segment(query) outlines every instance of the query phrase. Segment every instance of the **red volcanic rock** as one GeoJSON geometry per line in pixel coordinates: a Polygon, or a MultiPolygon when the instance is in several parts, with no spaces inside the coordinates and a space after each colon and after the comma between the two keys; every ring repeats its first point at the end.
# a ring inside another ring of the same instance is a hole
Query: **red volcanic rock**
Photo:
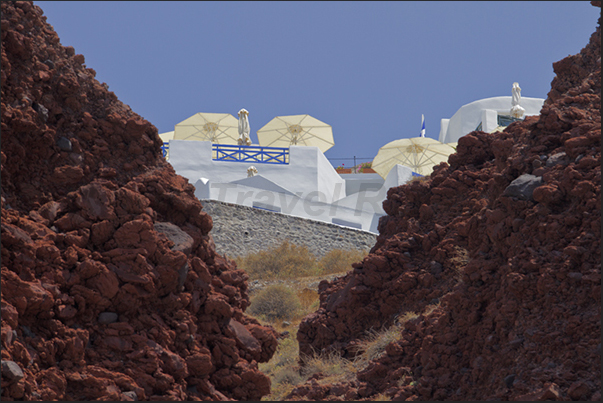
{"type": "Polygon", "coordinates": [[[286,399],[307,400],[373,399],[380,393],[394,400],[600,400],[601,378],[600,340],[601,334],[601,112],[601,38],[599,25],[582,52],[553,64],[556,75],[541,114],[510,125],[502,133],[473,132],[461,138],[456,151],[446,162],[436,166],[429,179],[390,189],[383,205],[387,215],[379,221],[379,236],[369,255],[345,276],[319,285],[320,308],[303,319],[298,332],[300,357],[333,350],[351,359],[358,353],[359,340],[365,338],[368,331],[396,325],[401,327],[401,338],[387,346],[383,355],[357,374],[356,378],[332,388],[312,380],[295,388],[286,399]],[[399,323],[408,311],[418,314],[416,318],[399,323]]]}
{"type": "Polygon", "coordinates": [[[270,392],[270,379],[259,371],[257,363],[268,361],[277,349],[276,332],[243,314],[249,303],[245,273],[235,267],[234,262],[216,254],[211,235],[212,221],[194,195],[194,187],[163,160],[157,129],[128,108],[94,78],[96,72],[84,66],[85,58],[70,47],[64,48],[39,7],[29,2],[2,2],[1,100],[2,272],[2,400],[258,400],[270,392]]]}
{"type": "Polygon", "coordinates": [[[84,177],[84,173],[82,168],[77,166],[63,166],[55,168],[51,177],[51,181],[59,186],[63,185],[76,184],[84,177]]]}
{"type": "Polygon", "coordinates": [[[49,312],[54,304],[54,299],[52,293],[45,289],[40,282],[31,282],[21,280],[15,273],[8,271],[2,271],[2,297],[8,303],[15,307],[21,317],[26,316],[35,316],[41,315],[48,317],[49,312]]]}
{"type": "Polygon", "coordinates": [[[75,203],[77,207],[81,209],[87,219],[96,221],[99,220],[106,220],[114,217],[112,205],[115,200],[115,196],[111,190],[97,183],[93,183],[83,186],[79,189],[75,203]]]}

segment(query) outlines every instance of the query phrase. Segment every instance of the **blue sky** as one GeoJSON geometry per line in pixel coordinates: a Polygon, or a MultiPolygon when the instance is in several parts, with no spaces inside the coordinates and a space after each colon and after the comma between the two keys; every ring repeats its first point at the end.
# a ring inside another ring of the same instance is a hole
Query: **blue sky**
{"type": "Polygon", "coordinates": [[[174,125],[198,112],[229,113],[236,117],[241,108],[248,109],[252,142],[257,143],[256,131],[276,116],[308,114],[332,126],[336,145],[325,153],[334,165],[353,166],[353,161],[339,159],[357,157],[359,162],[372,160],[381,146],[393,140],[418,136],[421,128],[421,113],[425,115],[426,137],[438,139],[441,118],[449,118],[463,105],[482,98],[510,95],[513,81],[519,82],[524,97],[546,98],[553,76],[552,63],[581,51],[596,28],[599,10],[586,1],[516,2],[376,2],[268,2],[56,1],[35,1],[60,37],[62,46],[72,46],[86,58],[86,66],[95,69],[99,82],[106,82],[119,99],[157,127],[160,133],[174,130],[174,125]]]}

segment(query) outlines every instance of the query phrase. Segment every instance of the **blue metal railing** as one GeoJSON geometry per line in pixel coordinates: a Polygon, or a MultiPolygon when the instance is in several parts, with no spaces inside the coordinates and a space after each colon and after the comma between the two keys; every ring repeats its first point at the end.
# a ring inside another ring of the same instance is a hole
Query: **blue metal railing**
{"type": "Polygon", "coordinates": [[[212,144],[212,159],[218,161],[226,161],[249,162],[271,164],[289,164],[289,148],[271,147],[251,146],[220,144],[212,144]]]}
{"type": "MultiPolygon", "coordinates": [[[[289,164],[289,148],[250,146],[219,144],[212,144],[212,159],[218,161],[227,161],[250,162],[272,164],[289,164]]],[[[169,157],[169,142],[164,142],[161,147],[164,159],[169,157]]]]}

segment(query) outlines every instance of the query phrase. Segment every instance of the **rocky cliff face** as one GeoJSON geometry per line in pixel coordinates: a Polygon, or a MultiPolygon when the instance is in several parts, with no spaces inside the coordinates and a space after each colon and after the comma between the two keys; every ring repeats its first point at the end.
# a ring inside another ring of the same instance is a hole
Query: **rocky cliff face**
{"type": "Polygon", "coordinates": [[[62,45],[40,8],[29,2],[2,2],[1,117],[2,262],[1,281],[2,399],[37,400],[258,400],[269,392],[270,380],[257,369],[257,363],[269,360],[277,347],[276,333],[243,314],[249,303],[245,273],[216,253],[210,234],[212,221],[194,195],[194,188],[162,159],[157,129],[123,104],[95,78],[94,70],[85,66],[84,56],[62,45]]]}
{"type": "Polygon", "coordinates": [[[390,326],[407,312],[427,312],[403,324],[402,339],[387,346],[384,356],[374,361],[353,380],[342,385],[322,385],[315,379],[291,392],[290,399],[333,400],[370,398],[381,392],[395,400],[600,400],[601,384],[601,213],[601,38],[599,25],[583,51],[553,64],[556,76],[540,115],[511,125],[502,133],[473,132],[459,140],[457,151],[448,162],[438,165],[429,179],[390,189],[384,207],[388,215],[381,219],[379,240],[368,256],[343,278],[320,284],[320,310],[304,319],[298,333],[301,357],[332,349],[353,358],[358,340],[369,330],[390,326]]]}

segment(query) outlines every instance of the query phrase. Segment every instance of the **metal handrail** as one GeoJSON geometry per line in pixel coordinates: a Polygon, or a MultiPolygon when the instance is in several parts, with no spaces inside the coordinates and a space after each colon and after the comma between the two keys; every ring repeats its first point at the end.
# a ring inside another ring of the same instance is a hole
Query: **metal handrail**
{"type": "MultiPolygon", "coordinates": [[[[272,164],[289,164],[289,148],[235,145],[223,144],[212,144],[212,160],[221,161],[227,161],[248,162],[272,164]]],[[[169,158],[169,142],[163,142],[162,148],[163,158],[169,158]]]]}
{"type": "Polygon", "coordinates": [[[289,164],[289,149],[287,148],[237,145],[223,144],[212,144],[212,159],[218,161],[226,161],[249,162],[271,164],[289,164]]]}

